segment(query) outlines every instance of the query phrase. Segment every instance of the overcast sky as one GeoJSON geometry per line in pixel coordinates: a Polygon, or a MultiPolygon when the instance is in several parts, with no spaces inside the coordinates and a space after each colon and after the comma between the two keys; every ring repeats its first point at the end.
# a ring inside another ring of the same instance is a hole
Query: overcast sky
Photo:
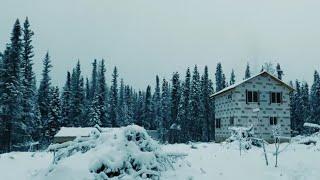
{"type": "Polygon", "coordinates": [[[286,80],[295,79],[305,80],[311,82],[314,69],[320,70],[320,1],[310,0],[271,0],[267,1],[251,0],[159,0],[61,0],[1,0],[0,6],[0,46],[1,52],[9,40],[9,35],[16,17],[22,20],[28,15],[33,30],[35,34],[33,44],[35,48],[35,67],[38,77],[42,67],[41,61],[47,50],[49,50],[54,66],[52,73],[53,83],[62,86],[65,81],[66,71],[71,69],[79,58],[84,74],[90,76],[91,64],[94,58],[100,59],[104,58],[107,62],[107,78],[109,85],[111,72],[114,65],[118,66],[120,75],[126,82],[138,88],[144,88],[149,84],[154,85],[155,74],[169,78],[174,71],[180,71],[183,78],[186,67],[198,64],[201,69],[208,64],[212,79],[214,74],[216,63],[221,61],[227,77],[229,78],[231,69],[235,69],[237,81],[243,78],[246,62],[250,63],[252,70],[256,72],[260,70],[262,64],[267,61],[278,62],[282,65],[286,80]]]}

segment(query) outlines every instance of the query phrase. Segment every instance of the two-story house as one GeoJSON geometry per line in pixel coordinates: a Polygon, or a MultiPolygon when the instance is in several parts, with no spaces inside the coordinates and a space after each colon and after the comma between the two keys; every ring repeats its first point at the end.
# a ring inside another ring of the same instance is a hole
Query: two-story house
{"type": "Polygon", "coordinates": [[[232,135],[228,127],[238,126],[247,127],[253,125],[255,135],[268,141],[272,141],[273,137],[272,129],[274,125],[280,126],[282,136],[290,136],[291,131],[290,124],[290,99],[289,94],[293,89],[293,88],[276,77],[265,71],[228,87],[210,96],[214,98],[215,106],[215,139],[219,142],[224,140],[232,135]]]}

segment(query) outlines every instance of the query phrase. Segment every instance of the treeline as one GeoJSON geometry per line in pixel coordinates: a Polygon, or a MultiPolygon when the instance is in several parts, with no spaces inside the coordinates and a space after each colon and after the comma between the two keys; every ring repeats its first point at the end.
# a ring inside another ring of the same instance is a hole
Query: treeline
{"type": "MultiPolygon", "coordinates": [[[[112,69],[112,77],[108,83],[106,79],[107,68],[104,60],[93,60],[92,65],[92,72],[90,77],[85,77],[81,72],[81,66],[79,60],[72,70],[66,73],[66,81],[63,88],[52,85],[50,72],[52,68],[51,59],[48,52],[43,59],[43,68],[38,88],[33,70],[33,59],[34,55],[32,43],[33,34],[27,18],[21,27],[18,19],[14,25],[10,40],[5,49],[0,55],[0,150],[6,152],[14,150],[28,150],[29,146],[38,142],[41,147],[45,147],[51,143],[56,132],[62,127],[91,127],[97,124],[104,127],[118,127],[133,124],[139,125],[151,130],[157,130],[161,137],[161,141],[170,143],[194,141],[214,141],[214,100],[210,99],[210,95],[236,82],[236,77],[233,69],[228,81],[223,71],[221,62],[217,64],[215,72],[215,81],[213,82],[207,66],[201,71],[197,66],[187,69],[182,78],[178,72],[173,73],[171,79],[161,79],[157,75],[155,79],[156,87],[147,86],[146,90],[136,90],[119,77],[117,66],[112,69]]],[[[310,92],[307,84],[296,81],[295,86],[297,91],[291,93],[291,105],[292,129],[298,133],[302,133],[302,125],[304,121],[319,123],[320,119],[320,85],[319,74],[315,72],[314,81],[310,92]]],[[[271,63],[266,63],[261,68],[282,79],[283,73],[278,63],[275,69],[271,63]]],[[[247,63],[244,79],[251,77],[250,67],[247,63]]]]}

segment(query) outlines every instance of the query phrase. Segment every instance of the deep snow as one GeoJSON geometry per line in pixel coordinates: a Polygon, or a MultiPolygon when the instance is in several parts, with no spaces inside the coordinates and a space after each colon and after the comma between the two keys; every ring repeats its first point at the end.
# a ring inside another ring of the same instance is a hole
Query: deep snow
{"type": "MultiPolygon", "coordinates": [[[[265,164],[262,150],[258,148],[254,148],[239,155],[239,151],[236,146],[223,144],[211,143],[199,143],[192,146],[184,144],[166,145],[161,146],[165,152],[186,153],[189,155],[184,158],[177,161],[174,165],[175,170],[170,170],[162,174],[161,179],[183,180],[192,179],[211,180],[215,179],[224,180],[232,180],[236,179],[255,180],[319,180],[320,176],[320,152],[311,145],[310,146],[295,144],[285,149],[279,156],[280,160],[278,169],[274,167],[274,158],[271,153],[275,149],[272,144],[267,147],[270,164],[267,168],[265,164]]],[[[36,179],[64,179],[68,180],[77,179],[90,179],[90,173],[88,169],[88,159],[80,155],[73,156],[56,169],[55,173],[51,173],[48,177],[43,174],[49,166],[52,160],[52,154],[48,153],[32,153],[12,152],[12,153],[0,155],[0,179],[13,180],[36,179]]],[[[281,148],[287,145],[282,143],[281,148]]]]}

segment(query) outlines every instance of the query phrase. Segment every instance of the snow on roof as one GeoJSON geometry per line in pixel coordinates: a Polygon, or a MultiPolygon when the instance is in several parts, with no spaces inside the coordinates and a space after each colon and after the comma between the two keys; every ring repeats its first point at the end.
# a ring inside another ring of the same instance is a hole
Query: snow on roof
{"type": "Polygon", "coordinates": [[[56,137],[79,137],[83,136],[81,137],[89,136],[91,132],[95,129],[97,128],[91,127],[87,127],[83,128],[77,127],[61,127],[61,128],[55,136],[56,137]]]}
{"type": "Polygon", "coordinates": [[[84,137],[89,136],[91,132],[98,129],[99,131],[108,132],[115,129],[119,129],[117,128],[110,128],[102,127],[104,128],[98,127],[61,127],[61,128],[58,132],[54,137],[84,137]]]}
{"type": "Polygon", "coordinates": [[[256,75],[249,78],[243,80],[239,82],[229,86],[211,95],[210,97],[213,97],[228,91],[233,89],[240,85],[257,77],[263,74],[268,74],[266,75],[272,76],[270,77],[284,85],[291,90],[293,90],[293,88],[289,85],[276,77],[268,72],[267,71],[263,71],[261,72],[256,75]]]}

